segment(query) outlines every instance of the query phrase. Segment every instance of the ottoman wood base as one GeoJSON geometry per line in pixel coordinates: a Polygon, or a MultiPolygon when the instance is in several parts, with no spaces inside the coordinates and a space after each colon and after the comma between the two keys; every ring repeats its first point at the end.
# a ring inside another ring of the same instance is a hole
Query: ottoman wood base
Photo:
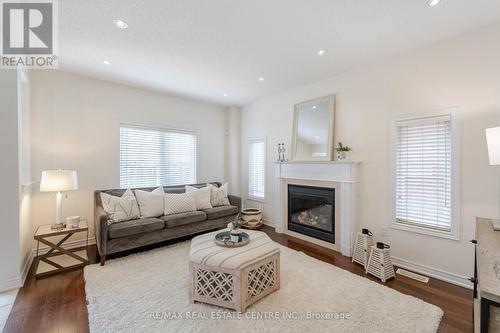
{"type": "Polygon", "coordinates": [[[247,307],[280,288],[280,253],[278,251],[247,266],[237,269],[231,269],[194,263],[190,261],[190,303],[197,301],[233,309],[237,311],[244,312],[247,307]]]}

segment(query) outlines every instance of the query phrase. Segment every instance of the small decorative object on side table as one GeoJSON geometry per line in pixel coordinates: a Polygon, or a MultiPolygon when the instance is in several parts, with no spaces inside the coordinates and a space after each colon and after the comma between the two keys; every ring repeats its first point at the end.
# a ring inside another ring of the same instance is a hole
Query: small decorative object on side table
{"type": "Polygon", "coordinates": [[[349,155],[352,150],[352,148],[347,146],[345,146],[341,143],[340,141],[335,149],[337,153],[337,160],[340,161],[345,161],[349,160],[349,155]]]}
{"type": "Polygon", "coordinates": [[[86,266],[89,263],[87,255],[88,239],[88,227],[86,219],[81,219],[77,228],[68,227],[58,230],[53,230],[50,225],[42,225],[38,227],[33,238],[37,241],[36,272],[35,277],[38,278],[57,273],[86,266]],[[78,248],[74,249],[63,249],[63,245],[74,233],[86,232],[86,241],[85,249],[78,248]],[[46,245],[50,248],[45,254],[39,254],[39,247],[40,243],[46,245]],[[49,240],[51,237],[64,236],[58,240],[49,240]]]}

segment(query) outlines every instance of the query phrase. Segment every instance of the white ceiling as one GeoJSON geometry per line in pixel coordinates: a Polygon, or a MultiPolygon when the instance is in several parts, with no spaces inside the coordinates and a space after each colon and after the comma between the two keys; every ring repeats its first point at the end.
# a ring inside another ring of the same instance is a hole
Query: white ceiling
{"type": "Polygon", "coordinates": [[[355,67],[432,43],[500,20],[500,0],[443,0],[437,7],[428,7],[428,0],[134,0],[59,0],[59,64],[61,69],[122,83],[181,95],[223,105],[244,105],[268,95],[328,77],[355,67]],[[129,24],[128,30],[120,30],[112,24],[113,19],[122,19],[129,24]],[[317,55],[318,49],[328,49],[323,57],[317,55]],[[112,64],[104,65],[103,60],[109,60],[112,64]],[[260,76],[266,79],[262,82],[257,81],[260,76]]]}

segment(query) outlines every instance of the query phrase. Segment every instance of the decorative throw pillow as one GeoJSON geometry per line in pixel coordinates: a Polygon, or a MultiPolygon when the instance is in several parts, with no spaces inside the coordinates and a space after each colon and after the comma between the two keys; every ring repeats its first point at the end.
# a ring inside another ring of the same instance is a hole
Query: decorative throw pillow
{"type": "Polygon", "coordinates": [[[212,208],[211,201],[211,188],[209,187],[204,187],[199,189],[195,187],[187,185],[185,188],[186,193],[193,192],[195,196],[196,205],[196,209],[198,210],[202,210],[212,208]]]}
{"type": "Polygon", "coordinates": [[[140,213],[142,218],[153,217],[158,217],[163,215],[164,211],[164,191],[163,187],[159,187],[151,192],[140,190],[135,190],[135,193],[139,207],[140,213]]]}
{"type": "Polygon", "coordinates": [[[228,197],[228,183],[226,182],[225,184],[220,187],[216,187],[215,185],[211,184],[206,184],[208,185],[206,186],[211,188],[211,205],[214,207],[231,205],[230,204],[228,197]]]}
{"type": "Polygon", "coordinates": [[[196,211],[196,205],[195,196],[194,192],[190,192],[186,193],[164,193],[164,215],[168,215],[182,213],[187,212],[196,211]]]}
{"type": "Polygon", "coordinates": [[[139,219],[140,215],[138,204],[136,199],[131,189],[127,189],[124,194],[120,197],[110,195],[106,193],[101,193],[101,199],[104,209],[109,217],[108,224],[135,219],[139,219]]]}

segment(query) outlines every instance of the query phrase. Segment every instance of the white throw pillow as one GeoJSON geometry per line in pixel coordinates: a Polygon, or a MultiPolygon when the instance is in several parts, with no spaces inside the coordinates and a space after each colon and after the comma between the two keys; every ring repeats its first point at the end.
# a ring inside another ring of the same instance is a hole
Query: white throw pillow
{"type": "Polygon", "coordinates": [[[187,185],[185,188],[186,193],[193,192],[195,196],[196,205],[196,209],[198,210],[202,210],[212,208],[211,201],[211,188],[209,187],[204,187],[199,189],[195,187],[187,185]]]}
{"type": "Polygon", "coordinates": [[[195,196],[194,192],[190,192],[186,193],[164,193],[164,215],[168,215],[182,213],[187,212],[196,211],[196,205],[195,196]]]}
{"type": "Polygon", "coordinates": [[[164,191],[163,187],[159,187],[151,192],[140,190],[135,190],[135,193],[139,207],[140,213],[142,218],[154,217],[158,217],[163,215],[164,211],[164,191]]]}
{"type": "Polygon", "coordinates": [[[127,189],[124,194],[120,197],[110,195],[106,193],[101,193],[101,199],[104,209],[109,216],[108,223],[111,224],[117,222],[125,221],[140,218],[140,214],[138,204],[136,199],[131,189],[127,189]]]}
{"type": "Polygon", "coordinates": [[[207,187],[211,187],[211,205],[214,207],[231,205],[230,204],[228,197],[228,183],[226,182],[225,184],[220,187],[216,187],[215,185],[207,183],[207,187]]]}

